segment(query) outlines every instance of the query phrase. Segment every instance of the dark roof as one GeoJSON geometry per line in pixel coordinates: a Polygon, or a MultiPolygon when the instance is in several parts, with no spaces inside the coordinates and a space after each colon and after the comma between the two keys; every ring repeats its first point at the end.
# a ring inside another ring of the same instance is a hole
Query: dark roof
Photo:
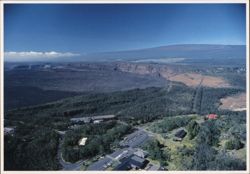
{"type": "Polygon", "coordinates": [[[128,135],[125,140],[121,141],[119,144],[120,146],[127,147],[137,147],[139,146],[149,139],[149,138],[148,134],[145,131],[139,130],[133,133],[128,135]]]}
{"type": "Polygon", "coordinates": [[[131,169],[132,166],[134,166],[138,168],[142,168],[145,167],[146,161],[146,159],[139,157],[136,155],[132,155],[131,157],[122,159],[123,160],[120,160],[121,163],[117,166],[116,166],[114,170],[126,170],[131,169]]]}
{"type": "Polygon", "coordinates": [[[146,160],[145,159],[140,157],[136,155],[133,155],[130,160],[130,165],[137,166],[135,167],[142,168],[145,164],[146,160]]]}
{"type": "Polygon", "coordinates": [[[133,155],[131,158],[131,160],[141,163],[144,163],[145,161],[145,159],[140,157],[136,155],[133,155]]]}
{"type": "Polygon", "coordinates": [[[183,130],[178,130],[180,131],[176,132],[175,136],[179,138],[184,138],[186,136],[187,132],[186,131],[182,129],[183,130]]]}
{"type": "Polygon", "coordinates": [[[119,171],[125,170],[129,170],[131,167],[129,163],[130,159],[131,158],[125,158],[120,160],[121,163],[114,168],[114,170],[121,170],[119,171]]]}

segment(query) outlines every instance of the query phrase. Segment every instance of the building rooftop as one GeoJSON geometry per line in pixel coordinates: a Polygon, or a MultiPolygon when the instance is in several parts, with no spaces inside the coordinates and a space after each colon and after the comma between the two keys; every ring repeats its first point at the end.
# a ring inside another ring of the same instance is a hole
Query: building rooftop
{"type": "Polygon", "coordinates": [[[149,154],[147,152],[143,151],[143,150],[138,148],[134,153],[136,155],[142,158],[144,158],[149,154]]]}
{"type": "Polygon", "coordinates": [[[96,119],[105,119],[114,118],[117,116],[113,115],[101,115],[99,116],[92,116],[91,118],[95,120],[96,119]]]}
{"type": "Polygon", "coordinates": [[[101,116],[96,116],[82,117],[71,118],[70,120],[73,122],[79,122],[84,121],[82,122],[88,123],[92,121],[98,120],[102,120],[102,121],[106,119],[111,119],[117,117],[114,115],[99,115],[101,116]]]}
{"type": "Polygon", "coordinates": [[[217,119],[218,116],[215,114],[210,114],[206,116],[208,117],[206,118],[211,119],[217,119]]]}
{"type": "Polygon", "coordinates": [[[10,127],[4,127],[4,135],[10,134],[14,132],[14,128],[10,127]]]}
{"type": "Polygon", "coordinates": [[[84,137],[80,139],[78,143],[79,145],[80,146],[84,146],[86,144],[87,138],[88,137],[84,137]]]}
{"type": "Polygon", "coordinates": [[[145,161],[145,159],[140,157],[136,155],[133,155],[131,158],[131,160],[133,160],[140,163],[144,163],[145,161]]]}
{"type": "Polygon", "coordinates": [[[179,130],[178,132],[176,132],[175,136],[179,138],[184,138],[186,136],[187,132],[184,130],[183,129],[179,130]]]}

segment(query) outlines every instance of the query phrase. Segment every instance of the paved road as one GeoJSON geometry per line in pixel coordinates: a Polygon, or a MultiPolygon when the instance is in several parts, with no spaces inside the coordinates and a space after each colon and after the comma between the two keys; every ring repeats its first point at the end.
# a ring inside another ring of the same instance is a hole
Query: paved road
{"type": "Polygon", "coordinates": [[[106,156],[107,157],[105,157],[90,165],[87,169],[87,170],[94,171],[104,171],[108,166],[112,164],[112,159],[110,159],[110,158],[106,156]]]}
{"type": "MultiPolygon", "coordinates": [[[[107,155],[103,158],[92,164],[86,169],[88,170],[101,171],[106,170],[106,168],[110,166],[114,161],[119,162],[119,159],[121,159],[134,153],[135,149],[134,148],[138,147],[148,140],[149,136],[153,136],[152,133],[145,130],[143,128],[137,127],[138,130],[128,135],[125,140],[121,141],[120,144],[121,145],[125,147],[117,150],[111,154],[107,155]]],[[[75,163],[65,162],[62,156],[62,146],[64,134],[61,134],[62,138],[59,143],[58,152],[57,156],[58,156],[59,161],[62,166],[62,170],[67,171],[75,171],[80,170],[81,167],[84,161],[82,160],[79,161],[75,163]]],[[[122,122],[122,124],[128,124],[123,122],[122,122]]]]}

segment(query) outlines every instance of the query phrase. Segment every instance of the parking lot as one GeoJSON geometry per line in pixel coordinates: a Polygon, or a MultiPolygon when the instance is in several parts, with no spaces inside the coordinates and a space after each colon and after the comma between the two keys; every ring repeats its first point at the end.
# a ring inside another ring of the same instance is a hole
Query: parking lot
{"type": "Polygon", "coordinates": [[[106,168],[112,164],[112,159],[108,158],[109,157],[105,157],[101,159],[91,165],[87,168],[87,170],[102,171],[106,169],[106,168]]]}

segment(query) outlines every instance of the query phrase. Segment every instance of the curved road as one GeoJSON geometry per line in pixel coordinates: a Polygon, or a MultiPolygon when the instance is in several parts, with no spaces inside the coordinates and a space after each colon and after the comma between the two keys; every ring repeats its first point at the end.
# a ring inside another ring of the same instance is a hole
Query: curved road
{"type": "Polygon", "coordinates": [[[84,161],[82,160],[79,161],[74,163],[66,162],[64,160],[62,156],[62,149],[61,151],[62,147],[63,139],[60,139],[59,142],[58,152],[57,154],[59,162],[62,166],[63,167],[62,170],[67,171],[76,171],[80,170],[81,167],[84,161]]]}

